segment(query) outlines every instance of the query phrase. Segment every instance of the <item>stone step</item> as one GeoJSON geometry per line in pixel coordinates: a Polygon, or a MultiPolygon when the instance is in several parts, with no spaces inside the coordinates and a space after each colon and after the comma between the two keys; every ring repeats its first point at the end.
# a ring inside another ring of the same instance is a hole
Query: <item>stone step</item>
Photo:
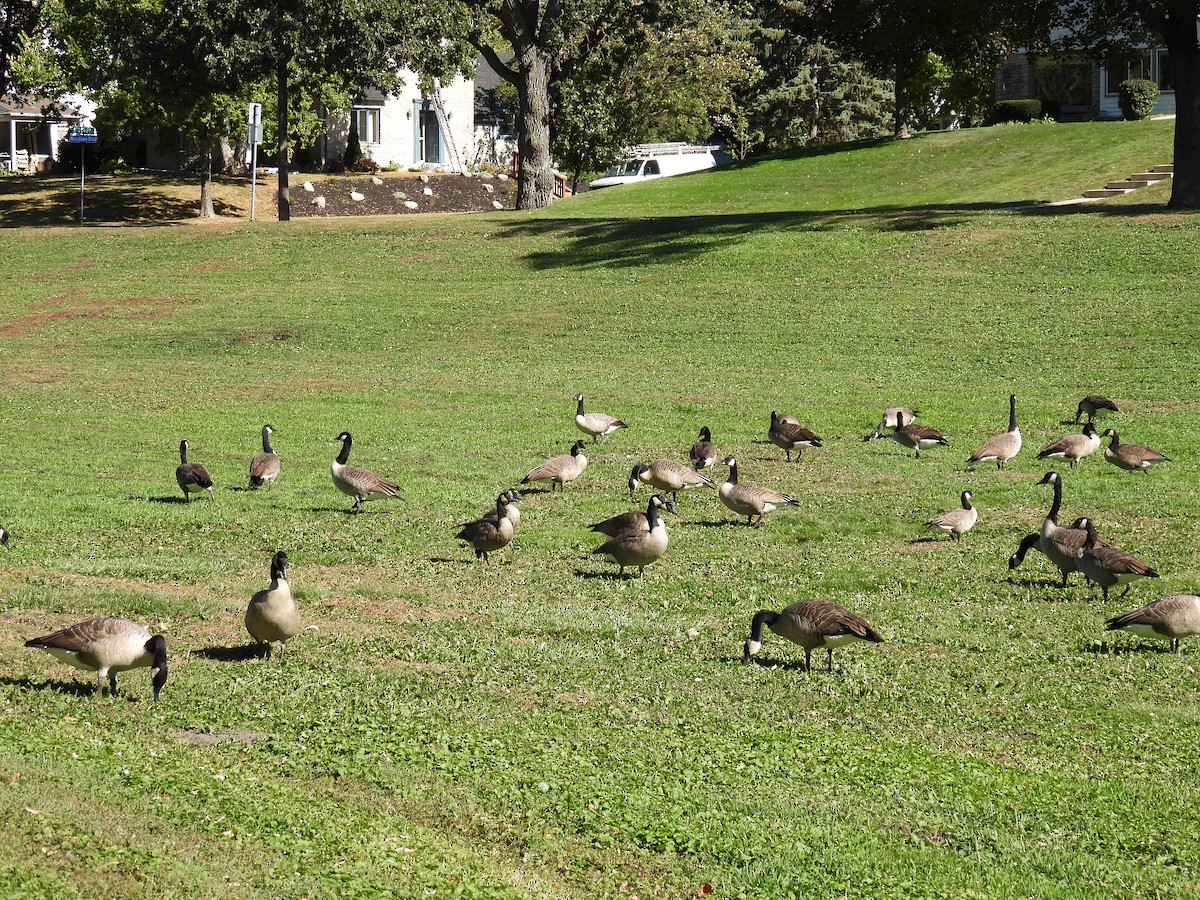
{"type": "Polygon", "coordinates": [[[1173,164],[1166,164],[1164,165],[1157,165],[1152,168],[1152,171],[1158,173],[1173,173],[1173,164]]]}
{"type": "Polygon", "coordinates": [[[1094,189],[1086,190],[1082,193],[1085,198],[1104,198],[1123,195],[1132,192],[1132,188],[1126,189],[1105,188],[1101,189],[1094,189]]]}
{"type": "Polygon", "coordinates": [[[1130,190],[1142,188],[1148,186],[1151,182],[1147,180],[1135,180],[1131,178],[1126,180],[1108,183],[1104,188],[1118,190],[1125,189],[1130,190]]]}
{"type": "Polygon", "coordinates": [[[1135,173],[1131,176],[1131,180],[1154,182],[1172,178],[1174,173],[1162,172],[1144,172],[1140,173],[1135,173]]]}

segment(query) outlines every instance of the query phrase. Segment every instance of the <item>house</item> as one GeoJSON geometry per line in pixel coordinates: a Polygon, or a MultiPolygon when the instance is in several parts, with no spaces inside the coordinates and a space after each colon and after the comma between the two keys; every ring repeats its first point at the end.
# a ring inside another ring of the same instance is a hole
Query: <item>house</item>
{"type": "MultiPolygon", "coordinates": [[[[517,147],[516,117],[514,111],[509,108],[498,90],[503,80],[483,57],[479,56],[476,60],[474,113],[475,117],[474,156],[476,164],[505,165],[509,164],[517,147]]],[[[510,51],[499,54],[501,60],[506,63],[515,55],[510,51]]]]}
{"type": "Polygon", "coordinates": [[[1118,118],[1122,116],[1118,100],[1118,88],[1121,82],[1130,78],[1142,78],[1157,82],[1161,93],[1154,110],[1155,115],[1175,114],[1175,97],[1168,51],[1164,48],[1140,48],[1128,57],[1103,63],[1079,54],[1060,53],[1041,56],[1025,52],[1015,54],[1007,59],[998,70],[996,82],[996,100],[1040,99],[1046,113],[1064,121],[1094,118],[1118,118]]]}
{"type": "Polygon", "coordinates": [[[85,117],[80,110],[67,102],[38,98],[21,97],[10,93],[0,96],[0,166],[11,171],[48,172],[54,169],[59,159],[60,147],[69,127],[80,122],[85,117]]]}
{"type": "Polygon", "coordinates": [[[474,81],[457,75],[449,85],[436,86],[428,93],[421,91],[418,74],[407,70],[402,73],[404,85],[396,95],[386,95],[369,89],[356,98],[349,112],[327,117],[327,132],[315,149],[316,164],[322,166],[330,160],[341,159],[348,144],[351,126],[356,130],[362,152],[380,167],[418,168],[459,170],[474,163],[474,81]]]}

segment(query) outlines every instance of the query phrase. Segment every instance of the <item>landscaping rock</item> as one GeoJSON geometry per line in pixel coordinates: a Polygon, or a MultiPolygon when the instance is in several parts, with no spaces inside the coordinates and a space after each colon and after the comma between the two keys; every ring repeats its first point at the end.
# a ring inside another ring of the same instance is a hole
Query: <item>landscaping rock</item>
{"type": "Polygon", "coordinates": [[[365,200],[365,195],[358,191],[350,191],[350,198],[355,201],[358,202],[365,200]]]}
{"type": "Polygon", "coordinates": [[[311,193],[315,191],[314,186],[311,181],[305,181],[303,184],[303,191],[311,193]]]}
{"type": "Polygon", "coordinates": [[[416,201],[409,200],[405,200],[402,205],[405,209],[414,210],[418,209],[419,205],[416,201]]]}

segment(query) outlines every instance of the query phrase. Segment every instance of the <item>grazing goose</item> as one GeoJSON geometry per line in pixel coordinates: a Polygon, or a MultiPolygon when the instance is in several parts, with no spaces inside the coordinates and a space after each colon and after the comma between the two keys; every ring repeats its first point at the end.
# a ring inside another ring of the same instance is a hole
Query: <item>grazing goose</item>
{"type": "Polygon", "coordinates": [[[1147,605],[1108,619],[1106,623],[1106,630],[1125,630],[1144,638],[1169,639],[1172,652],[1179,653],[1179,638],[1200,634],[1200,596],[1193,594],[1176,594],[1161,598],[1147,605]]]}
{"type": "Polygon", "coordinates": [[[262,451],[253,456],[249,468],[249,488],[254,489],[260,487],[265,483],[270,491],[275,479],[281,471],[281,462],[279,457],[271,447],[269,439],[274,430],[270,424],[265,424],[262,430],[262,451]]]}
{"type": "Polygon", "coordinates": [[[1150,466],[1163,462],[1170,462],[1169,458],[1162,453],[1140,445],[1120,443],[1118,432],[1110,427],[1103,432],[1103,437],[1111,438],[1110,445],[1104,450],[1104,458],[1111,463],[1125,470],[1148,470],[1150,466]]]}
{"type": "Polygon", "coordinates": [[[654,460],[649,464],[638,464],[633,467],[628,483],[631,499],[640,483],[645,483],[659,490],[672,492],[673,497],[680,490],[701,487],[712,487],[712,480],[704,474],[669,459],[660,458],[654,460]]]}
{"type": "Polygon", "coordinates": [[[804,447],[822,447],[822,439],[810,430],[792,422],[783,421],[776,411],[772,411],[768,437],[773,444],[785,450],[789,463],[791,450],[796,449],[798,462],[802,454],[804,447]]]}
{"type": "Polygon", "coordinates": [[[897,425],[889,436],[903,446],[915,450],[915,455],[919,460],[921,449],[927,449],[936,445],[949,446],[947,439],[939,432],[930,427],[910,422],[901,410],[897,415],[896,419],[897,425]]]}
{"type": "Polygon", "coordinates": [[[1101,444],[1101,440],[1093,424],[1089,421],[1085,425],[1082,433],[1066,435],[1049,444],[1039,452],[1037,459],[1060,458],[1069,460],[1072,468],[1076,467],[1079,461],[1096,451],[1101,444]]]}
{"type": "Polygon", "coordinates": [[[1090,424],[1093,420],[1109,413],[1118,411],[1117,405],[1107,397],[1100,395],[1088,395],[1078,403],[1076,416],[1074,420],[1076,424],[1085,413],[1090,424]]]}
{"type": "Polygon", "coordinates": [[[1051,560],[1062,574],[1062,586],[1066,587],[1069,574],[1079,569],[1078,562],[1087,534],[1079,528],[1058,526],[1057,520],[1061,507],[1063,494],[1061,477],[1056,471],[1050,471],[1037,484],[1052,484],[1054,493],[1052,505],[1044,520],[1036,547],[1051,560]]]}
{"type": "Polygon", "coordinates": [[[110,695],[117,691],[116,673],[136,668],[151,667],[153,696],[156,702],[168,675],[165,637],[152,634],[147,628],[126,618],[97,617],[68,627],[49,635],[29,640],[24,645],[29,648],[45,650],[59,660],[77,668],[97,672],[97,693],[104,693],[104,680],[108,680],[110,695]]]}
{"type": "Polygon", "coordinates": [[[738,514],[747,516],[747,525],[752,524],[752,518],[757,515],[758,521],[753,523],[756,527],[761,525],[765,514],[774,510],[782,505],[799,505],[799,501],[791,496],[757,485],[739,483],[736,458],[729,456],[721,463],[729,468],[726,480],[719,486],[719,496],[725,506],[738,514]]]}
{"type": "Polygon", "coordinates": [[[864,443],[875,440],[881,436],[880,431],[885,428],[899,428],[901,420],[911,422],[917,417],[919,411],[901,407],[889,407],[885,410],[881,420],[872,433],[863,438],[864,443]]]}
{"type": "Polygon", "coordinates": [[[1126,586],[1120,597],[1127,593],[1131,582],[1143,577],[1157,578],[1160,574],[1123,549],[1111,545],[1099,546],[1094,523],[1085,517],[1080,524],[1087,534],[1082,553],[1078,561],[1079,569],[1090,579],[1102,586],[1104,602],[1108,600],[1109,588],[1118,584],[1126,586]]]}
{"type": "Polygon", "coordinates": [[[926,527],[943,531],[951,536],[953,540],[961,540],[961,536],[971,529],[977,523],[978,511],[970,504],[974,494],[969,491],[963,491],[960,496],[961,508],[952,509],[925,522],[926,527]]]}
{"type": "MultiPolygon", "coordinates": [[[[649,520],[646,513],[639,510],[632,510],[609,518],[589,526],[589,530],[613,537],[632,529],[650,530],[649,520]]],[[[658,502],[655,508],[677,515],[677,510],[673,501],[669,498],[658,495],[658,502]]],[[[655,503],[655,498],[651,497],[651,504],[655,503]]]]}
{"type": "Polygon", "coordinates": [[[588,465],[587,459],[582,451],[586,445],[582,440],[577,440],[568,454],[562,454],[552,457],[528,472],[521,480],[521,484],[542,480],[551,480],[551,491],[557,484],[562,489],[581,475],[588,465]]]}
{"type": "Polygon", "coordinates": [[[713,469],[716,462],[717,452],[711,441],[712,436],[709,428],[705,426],[700,429],[699,438],[692,446],[689,452],[689,458],[695,470],[699,471],[703,469],[713,469]]]}
{"type": "Polygon", "coordinates": [[[1041,536],[1040,532],[1034,532],[1025,536],[1020,543],[1017,550],[1008,560],[1008,568],[1011,570],[1018,568],[1023,562],[1030,549],[1037,549],[1041,536]]]}
{"type": "Polygon", "coordinates": [[[835,648],[860,640],[881,643],[885,639],[861,617],[832,602],[820,600],[810,600],[796,603],[779,612],[760,610],[752,618],[750,638],[744,643],[742,661],[745,665],[761,650],[764,625],[780,636],[792,641],[804,649],[806,671],[811,671],[811,651],[824,646],[828,655],[828,670],[832,673],[832,653],[835,648]]]}
{"type": "Polygon", "coordinates": [[[256,592],[249,602],[244,621],[247,631],[257,643],[267,645],[266,657],[270,657],[272,643],[280,643],[280,661],[282,662],[287,642],[302,630],[300,614],[287,580],[288,558],[282,550],[273,556],[270,566],[270,582],[268,588],[256,592]]]}
{"type": "Polygon", "coordinates": [[[190,494],[196,492],[207,491],[212,499],[216,499],[213,495],[213,481],[203,466],[197,463],[187,463],[187,454],[189,445],[187,440],[182,440],[180,446],[180,464],[176,470],[176,479],[185,496],[185,500],[190,501],[190,494]]]}
{"type": "Polygon", "coordinates": [[[335,439],[342,442],[342,449],[331,465],[331,476],[334,486],[342,492],[356,499],[350,511],[356,514],[360,512],[362,503],[387,498],[403,498],[403,493],[397,485],[364,468],[347,465],[352,445],[352,435],[344,431],[335,439]]]}
{"type": "Polygon", "coordinates": [[[594,444],[601,437],[605,436],[619,429],[628,427],[626,423],[614,417],[601,413],[584,413],[584,397],[583,393],[577,393],[573,398],[577,404],[575,422],[579,430],[592,436],[594,444]]]}
{"type": "Polygon", "coordinates": [[[998,469],[1002,470],[1007,462],[1018,454],[1022,445],[1022,436],[1016,420],[1015,395],[1010,394],[1010,407],[1009,426],[1007,432],[991,437],[973,452],[966,463],[969,469],[981,462],[995,461],[998,469]]]}
{"type": "MultiPolygon", "coordinates": [[[[514,488],[509,488],[500,495],[503,500],[503,516],[509,520],[515,533],[521,518],[517,503],[523,500],[523,496],[514,488]]],[[[497,518],[499,507],[487,510],[480,518],[487,519],[497,518]]],[[[471,523],[461,523],[459,527],[465,527],[471,523]]]]}
{"type": "Polygon", "coordinates": [[[638,566],[640,576],[644,575],[644,568],[658,559],[665,553],[669,542],[666,526],[659,515],[659,510],[675,513],[673,502],[655,493],[650,499],[645,513],[627,513],[591,526],[592,530],[610,535],[609,539],[594,550],[593,554],[607,555],[620,566],[619,575],[623,575],[625,566],[638,566]]]}
{"type": "Polygon", "coordinates": [[[514,533],[514,524],[507,514],[507,498],[510,492],[506,491],[497,496],[494,511],[490,514],[472,522],[466,523],[455,537],[468,543],[474,548],[476,559],[482,559],[486,564],[490,564],[489,553],[502,549],[513,541],[514,533]]]}

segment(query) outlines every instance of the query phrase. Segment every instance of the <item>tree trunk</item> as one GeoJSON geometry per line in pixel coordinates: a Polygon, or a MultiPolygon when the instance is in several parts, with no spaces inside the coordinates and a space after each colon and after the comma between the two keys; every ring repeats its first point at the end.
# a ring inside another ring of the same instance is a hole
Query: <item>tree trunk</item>
{"type": "Polygon", "coordinates": [[[520,125],[518,129],[518,147],[520,163],[516,209],[540,209],[550,205],[553,198],[553,180],[550,144],[549,63],[544,51],[536,47],[529,47],[520,52],[520,76],[517,85],[518,90],[520,125]]]}
{"type": "Polygon", "coordinates": [[[211,218],[216,216],[212,193],[212,180],[213,158],[216,148],[210,145],[207,151],[202,154],[203,164],[201,171],[201,187],[199,216],[203,218],[211,218]]]}
{"type": "Polygon", "coordinates": [[[895,81],[894,138],[899,139],[907,139],[911,137],[909,124],[911,113],[908,85],[909,67],[909,59],[908,54],[902,52],[897,59],[895,81]]]}
{"type": "Polygon", "coordinates": [[[1200,49],[1197,45],[1196,26],[1193,7],[1192,17],[1183,16],[1170,19],[1164,35],[1173,68],[1176,104],[1176,116],[1174,138],[1174,172],[1171,197],[1168,206],[1174,209],[1200,209],[1200,49]]]}
{"type": "Polygon", "coordinates": [[[277,152],[278,179],[277,186],[277,212],[279,221],[290,221],[289,181],[288,176],[288,66],[286,60],[279,62],[277,70],[277,131],[278,135],[277,152]]]}

